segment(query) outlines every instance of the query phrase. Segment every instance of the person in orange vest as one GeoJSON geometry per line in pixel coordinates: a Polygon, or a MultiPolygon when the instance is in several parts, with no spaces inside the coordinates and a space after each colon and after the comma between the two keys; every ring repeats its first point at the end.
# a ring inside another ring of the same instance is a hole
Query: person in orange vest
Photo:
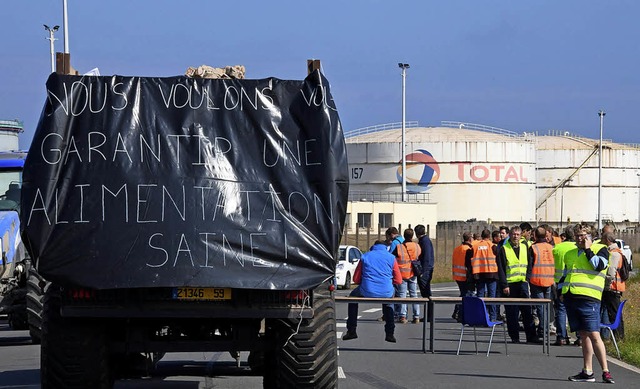
{"type": "MultiPolygon", "coordinates": [[[[626,289],[626,283],[620,277],[620,270],[622,266],[624,254],[621,249],[617,246],[614,234],[610,232],[605,232],[601,238],[601,243],[607,246],[610,254],[609,259],[609,266],[606,277],[605,288],[602,295],[601,308],[603,323],[613,323],[616,317],[623,293],[626,289]]],[[[618,339],[624,339],[624,323],[622,319],[617,330],[614,330],[614,336],[618,339]]],[[[606,339],[609,333],[601,330],[601,336],[606,339]]]]}
{"type": "MultiPolygon", "coordinates": [[[[529,283],[531,298],[536,299],[551,299],[551,288],[554,283],[555,267],[553,252],[553,246],[548,241],[548,231],[542,226],[538,226],[535,231],[536,243],[532,244],[533,259],[530,263],[527,270],[527,279],[529,283]]],[[[537,315],[539,320],[537,328],[537,334],[541,339],[544,335],[544,330],[549,324],[544,319],[543,308],[542,304],[534,307],[534,311],[537,315]]]]}
{"type": "MultiPolygon", "coordinates": [[[[414,274],[411,261],[417,260],[421,252],[420,244],[412,241],[414,236],[414,229],[408,228],[404,230],[402,243],[396,245],[392,253],[395,256],[402,275],[403,282],[396,286],[396,290],[395,297],[406,297],[408,291],[410,297],[414,298],[418,298],[418,286],[417,275],[414,274]]],[[[396,304],[395,309],[398,313],[398,323],[407,324],[407,304],[396,304]]],[[[415,324],[420,323],[420,304],[412,304],[413,322],[415,324]]]]}
{"type": "MultiPolygon", "coordinates": [[[[456,283],[459,289],[460,297],[468,296],[473,294],[473,284],[470,284],[471,279],[470,275],[472,270],[465,265],[466,256],[467,252],[473,251],[472,242],[472,234],[464,231],[462,244],[454,248],[452,256],[452,273],[453,279],[456,283]]],[[[457,321],[461,320],[460,310],[462,305],[456,303],[452,316],[453,319],[457,321]]]]}
{"type": "MultiPolygon", "coordinates": [[[[504,297],[523,298],[529,298],[529,285],[526,279],[527,270],[533,257],[531,250],[521,239],[522,229],[518,226],[513,226],[510,231],[510,239],[498,250],[497,259],[500,280],[499,284],[504,297]]],[[[543,343],[536,335],[536,329],[533,321],[532,308],[528,305],[516,306],[510,305],[505,307],[508,333],[513,343],[520,343],[519,334],[518,311],[522,314],[524,330],[526,335],[526,339],[528,343],[543,343]]]]}
{"type": "MultiPolygon", "coordinates": [[[[484,229],[481,233],[481,240],[473,242],[473,250],[468,250],[466,255],[465,262],[466,266],[471,269],[472,276],[476,286],[476,293],[478,297],[496,297],[498,274],[498,269],[491,239],[491,233],[488,229],[484,229]]],[[[497,306],[491,303],[488,307],[491,321],[497,320],[497,306]]]]}

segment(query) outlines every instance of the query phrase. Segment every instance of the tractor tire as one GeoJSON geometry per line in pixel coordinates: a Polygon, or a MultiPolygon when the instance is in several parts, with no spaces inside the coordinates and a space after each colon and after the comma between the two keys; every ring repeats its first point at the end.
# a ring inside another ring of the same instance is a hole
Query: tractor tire
{"type": "Polygon", "coordinates": [[[113,384],[108,348],[108,344],[105,327],[96,321],[63,318],[60,314],[60,290],[52,285],[48,289],[43,300],[43,314],[41,348],[41,385],[42,389],[53,388],[92,388],[103,389],[112,388],[113,384]]]}
{"type": "Polygon", "coordinates": [[[15,331],[20,330],[24,330],[28,329],[27,319],[26,308],[23,301],[21,302],[15,302],[12,305],[12,311],[8,315],[8,322],[10,329],[15,331]]]}
{"type": "Polygon", "coordinates": [[[275,342],[265,356],[265,365],[263,385],[265,389],[277,388],[282,389],[305,388],[328,389],[337,388],[337,340],[335,318],[335,302],[331,299],[317,299],[314,304],[314,317],[310,319],[303,319],[298,329],[299,320],[274,320],[269,323],[267,329],[267,336],[275,342]]]}
{"type": "Polygon", "coordinates": [[[28,326],[31,339],[33,344],[38,344],[41,342],[42,334],[42,316],[44,292],[48,286],[48,282],[44,289],[40,287],[40,280],[37,276],[30,274],[27,280],[27,288],[26,303],[28,326]]]}

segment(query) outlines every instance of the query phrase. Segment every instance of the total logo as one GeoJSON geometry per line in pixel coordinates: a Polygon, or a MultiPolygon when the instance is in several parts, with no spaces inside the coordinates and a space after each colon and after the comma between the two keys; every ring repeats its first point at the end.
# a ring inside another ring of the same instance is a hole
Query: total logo
{"type": "MultiPolygon", "coordinates": [[[[437,182],[440,176],[440,168],[438,163],[428,151],[422,149],[418,149],[412,153],[405,156],[406,164],[406,176],[407,192],[412,193],[421,193],[425,192],[437,182]]],[[[402,165],[402,161],[399,161],[399,166],[397,170],[397,178],[399,183],[402,183],[403,176],[402,165]]]]}

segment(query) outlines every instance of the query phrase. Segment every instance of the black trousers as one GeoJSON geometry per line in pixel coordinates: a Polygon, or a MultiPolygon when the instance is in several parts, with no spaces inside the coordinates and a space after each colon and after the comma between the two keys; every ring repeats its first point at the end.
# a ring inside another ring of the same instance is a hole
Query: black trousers
{"type": "MultiPolygon", "coordinates": [[[[609,319],[609,323],[614,323],[621,301],[622,294],[621,292],[607,291],[603,291],[601,303],[601,311],[605,314],[607,314],[609,319]]],[[[614,330],[614,335],[617,341],[624,338],[624,323],[621,317],[620,325],[617,330],[614,330]]]]}

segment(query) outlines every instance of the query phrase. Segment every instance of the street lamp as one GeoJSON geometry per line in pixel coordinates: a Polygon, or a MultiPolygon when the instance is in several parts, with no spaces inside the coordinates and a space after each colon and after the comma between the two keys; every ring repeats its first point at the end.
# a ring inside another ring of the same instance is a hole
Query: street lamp
{"type": "Polygon", "coordinates": [[[406,70],[411,66],[406,63],[398,63],[398,65],[402,70],[402,146],[401,150],[402,166],[402,202],[406,202],[406,149],[405,134],[406,130],[405,123],[406,118],[405,117],[406,106],[405,91],[406,70]]]}
{"type": "Polygon", "coordinates": [[[60,26],[56,25],[52,28],[45,24],[43,24],[45,30],[49,32],[49,37],[44,39],[46,39],[50,40],[50,45],[51,67],[51,73],[55,72],[55,60],[54,41],[58,39],[54,39],[54,32],[58,30],[60,26]]]}
{"type": "Polygon", "coordinates": [[[607,113],[601,109],[598,113],[600,120],[600,129],[599,152],[599,160],[598,183],[598,231],[601,231],[602,225],[601,213],[602,201],[601,195],[602,189],[602,153],[603,131],[603,123],[604,117],[607,113]]]}
{"type": "Polygon", "coordinates": [[[638,195],[639,199],[638,208],[638,224],[640,227],[640,173],[637,173],[637,176],[639,180],[638,189],[638,195]]]}
{"type": "Polygon", "coordinates": [[[68,27],[68,21],[67,4],[67,0],[63,0],[63,14],[64,36],[64,53],[69,54],[69,46],[68,27]]]}

